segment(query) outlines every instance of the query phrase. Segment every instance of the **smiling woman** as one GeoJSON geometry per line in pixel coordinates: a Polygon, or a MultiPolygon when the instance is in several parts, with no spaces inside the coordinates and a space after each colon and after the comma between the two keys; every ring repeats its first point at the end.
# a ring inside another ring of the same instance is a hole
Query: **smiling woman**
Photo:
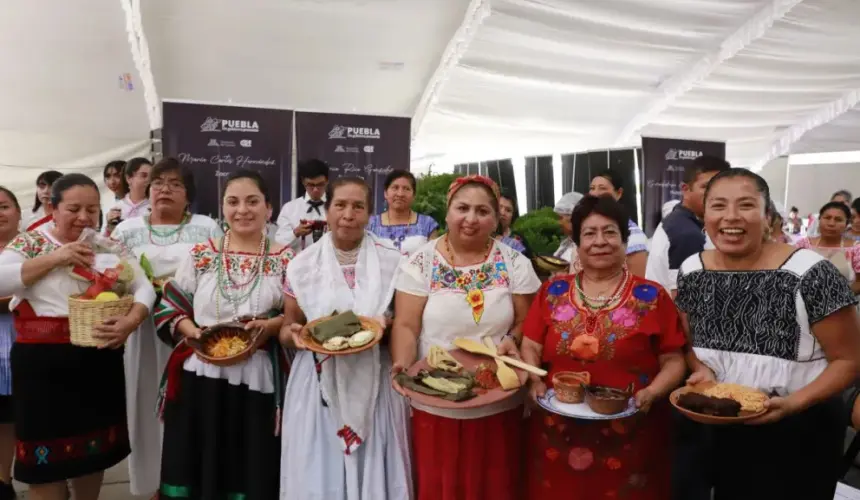
{"type": "Polygon", "coordinates": [[[735,168],[717,174],[709,183],[705,196],[705,227],[716,248],[687,258],[679,271],[677,304],[688,327],[694,350],[686,356],[693,373],[688,382],[692,384],[714,380],[756,388],[772,396],[765,404],[768,413],[749,423],[758,426],[727,426],[714,429],[713,449],[705,449],[713,463],[714,491],[716,500],[743,498],[778,498],[833,499],[842,451],[845,421],[840,393],[853,382],[857,372],[860,343],[854,294],[835,266],[815,252],[772,241],[769,234],[769,189],[765,180],[748,170],[735,168]],[[738,453],[738,449],[766,450],[766,459],[738,453]],[[805,477],[804,481],[760,481],[762,477],[805,477]]]}
{"type": "Polygon", "coordinates": [[[584,374],[592,384],[623,390],[632,388],[636,405],[645,412],[634,419],[594,422],[576,421],[538,408],[531,416],[528,469],[529,499],[562,498],[589,500],[597,498],[620,498],[625,495],[642,500],[662,500],[671,497],[670,482],[671,463],[668,452],[670,412],[666,397],[682,380],[685,366],[681,349],[686,343],[676,309],[666,291],[657,284],[634,275],[625,268],[625,245],[630,235],[624,208],[613,197],[588,195],[576,205],[571,216],[572,237],[582,269],[574,275],[558,276],[545,283],[531,307],[524,323],[523,357],[527,363],[549,367],[549,375],[543,379],[531,377],[530,390],[532,398],[544,397],[549,388],[558,391],[555,374],[584,374]]]}
{"type": "Polygon", "coordinates": [[[93,327],[107,348],[97,349],[70,345],[68,298],[83,292],[89,284],[73,278],[68,271],[71,266],[91,266],[95,262],[92,247],[77,241],[83,230],[97,226],[100,208],[98,188],[91,179],[81,174],[68,174],[53,182],[50,201],[54,209],[55,226],[18,235],[0,255],[0,296],[14,295],[11,305],[15,311],[17,336],[11,359],[17,443],[15,479],[29,484],[33,497],[51,499],[64,498],[67,480],[71,480],[76,498],[91,500],[98,498],[103,471],[124,459],[130,451],[127,429],[122,345],[148,314],[155,299],[154,291],[140,269],[135,266],[135,277],[130,287],[135,301],[128,315],[106,319],[104,323],[93,327]]]}

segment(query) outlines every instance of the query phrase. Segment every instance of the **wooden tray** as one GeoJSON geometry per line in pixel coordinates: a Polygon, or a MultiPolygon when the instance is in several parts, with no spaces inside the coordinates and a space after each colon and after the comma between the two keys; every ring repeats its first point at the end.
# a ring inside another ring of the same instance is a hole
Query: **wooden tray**
{"type": "MultiPolygon", "coordinates": [[[[404,387],[403,389],[412,401],[431,407],[446,409],[469,409],[487,406],[517,395],[525,385],[528,376],[527,372],[511,366],[518,375],[521,387],[509,391],[499,388],[491,390],[465,401],[455,402],[409,390],[404,387]]],[[[494,360],[486,356],[473,354],[459,349],[449,350],[452,357],[462,364],[465,370],[473,372],[477,366],[483,363],[495,369],[496,365],[494,360]]],[[[425,357],[413,364],[407,371],[408,376],[416,376],[419,371],[431,369],[425,357]]]]}
{"type": "Polygon", "coordinates": [[[363,330],[369,330],[375,332],[375,337],[368,343],[362,346],[354,348],[349,348],[337,351],[333,351],[326,349],[311,336],[310,332],[310,328],[322,322],[331,318],[333,316],[326,316],[310,322],[304,326],[301,332],[301,338],[308,350],[324,355],[335,356],[349,355],[365,351],[376,345],[381,341],[384,334],[384,328],[379,322],[372,318],[363,316],[358,316],[363,330]]]}
{"type": "Polygon", "coordinates": [[[717,384],[714,382],[706,382],[693,386],[688,385],[677,389],[671,393],[669,399],[671,404],[680,412],[689,419],[699,423],[713,425],[729,425],[741,423],[758,417],[766,413],[767,409],[756,412],[741,410],[739,416],[735,417],[727,417],[715,416],[697,413],[677,405],[680,395],[690,392],[702,393],[707,389],[712,387],[717,384]]]}
{"type": "Polygon", "coordinates": [[[259,339],[262,334],[262,329],[252,330],[244,330],[245,324],[238,322],[230,322],[217,324],[202,331],[200,339],[186,339],[186,341],[194,350],[197,357],[207,363],[219,366],[231,366],[243,362],[252,356],[257,351],[259,339]],[[239,336],[247,343],[247,347],[242,351],[232,356],[224,357],[215,357],[208,354],[206,347],[207,343],[214,337],[225,334],[239,336]]]}

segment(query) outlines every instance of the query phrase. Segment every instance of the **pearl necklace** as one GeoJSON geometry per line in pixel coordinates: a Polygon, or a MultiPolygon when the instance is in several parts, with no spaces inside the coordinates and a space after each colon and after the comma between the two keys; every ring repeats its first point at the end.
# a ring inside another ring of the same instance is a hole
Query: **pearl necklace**
{"type": "Polygon", "coordinates": [[[269,242],[265,235],[262,235],[259,252],[255,268],[248,279],[242,283],[237,283],[230,274],[230,259],[227,253],[229,249],[231,232],[228,230],[222,239],[221,246],[218,256],[220,260],[217,267],[218,273],[216,280],[216,285],[221,293],[216,293],[216,322],[221,322],[221,311],[220,300],[223,296],[233,308],[233,321],[239,320],[238,306],[244,302],[249,300],[250,316],[255,317],[260,303],[260,297],[263,286],[259,286],[263,276],[264,265],[269,249],[269,242]],[[253,291],[257,289],[256,307],[254,303],[253,291]],[[250,289],[244,290],[250,284],[250,289]]]}
{"type": "Polygon", "coordinates": [[[623,293],[630,278],[630,272],[625,268],[620,272],[624,275],[616,287],[612,296],[607,298],[602,296],[596,297],[591,297],[585,293],[581,283],[582,279],[582,273],[578,273],[574,281],[576,290],[584,304],[590,308],[595,309],[603,309],[618,301],[623,293]]]}
{"type": "Polygon", "coordinates": [[[352,265],[356,264],[358,256],[360,251],[361,245],[357,246],[357,247],[351,250],[341,250],[335,247],[335,252],[338,262],[341,266],[345,266],[352,265]]]}

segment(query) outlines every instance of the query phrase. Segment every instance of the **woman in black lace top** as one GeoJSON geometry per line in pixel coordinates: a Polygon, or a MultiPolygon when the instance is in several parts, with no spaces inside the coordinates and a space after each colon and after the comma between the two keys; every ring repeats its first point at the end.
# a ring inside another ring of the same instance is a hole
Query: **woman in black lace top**
{"type": "Polygon", "coordinates": [[[715,436],[711,458],[716,500],[734,500],[770,498],[796,498],[806,500],[830,500],[834,497],[846,424],[840,394],[857,376],[860,342],[854,296],[836,267],[814,252],[770,241],[767,209],[769,198],[768,186],[761,177],[745,169],[732,169],[714,176],[705,194],[705,227],[716,248],[688,258],[680,268],[677,305],[685,315],[694,351],[687,356],[693,370],[690,382],[714,380],[756,387],[771,395],[766,404],[769,412],[747,425],[714,428],[715,436]]]}

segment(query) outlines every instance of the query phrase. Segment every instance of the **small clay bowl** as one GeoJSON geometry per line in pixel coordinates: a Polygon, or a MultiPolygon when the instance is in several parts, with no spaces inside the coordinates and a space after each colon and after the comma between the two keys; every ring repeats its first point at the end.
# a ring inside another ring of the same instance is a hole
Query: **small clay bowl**
{"type": "Polygon", "coordinates": [[[620,413],[627,409],[629,400],[631,396],[630,392],[614,388],[604,386],[582,385],[585,392],[585,400],[588,406],[596,413],[604,415],[611,415],[620,413]]]}
{"type": "Polygon", "coordinates": [[[581,375],[575,372],[568,372],[559,372],[553,375],[552,381],[556,396],[560,402],[570,404],[581,404],[585,399],[585,391],[582,383],[587,382],[581,375]]]}
{"type": "Polygon", "coordinates": [[[538,268],[545,272],[551,273],[564,272],[568,270],[570,266],[570,262],[560,258],[549,255],[538,255],[533,259],[538,268]]]}

